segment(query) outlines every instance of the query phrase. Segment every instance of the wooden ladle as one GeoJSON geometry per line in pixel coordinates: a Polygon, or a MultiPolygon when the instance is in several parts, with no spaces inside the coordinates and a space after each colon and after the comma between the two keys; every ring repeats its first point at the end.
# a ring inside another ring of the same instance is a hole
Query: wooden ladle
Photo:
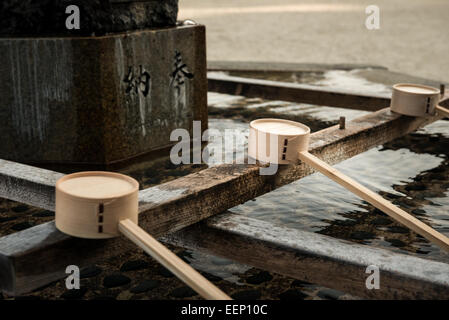
{"type": "Polygon", "coordinates": [[[308,152],[310,133],[310,128],[300,123],[292,121],[279,119],[260,119],[251,121],[248,148],[248,156],[265,163],[283,164],[296,163],[298,159],[306,163],[355,194],[385,213],[394,219],[432,242],[449,251],[449,238],[440,233],[380,196],[329,165],[308,152]]]}
{"type": "Polygon", "coordinates": [[[145,251],[204,298],[216,300],[230,300],[229,296],[224,293],[154,238],[138,226],[138,193],[139,185],[137,181],[125,175],[109,172],[93,171],[95,172],[83,172],[67,175],[59,179],[56,184],[56,227],[61,231],[75,237],[94,239],[101,239],[118,237],[121,233],[145,251]]]}

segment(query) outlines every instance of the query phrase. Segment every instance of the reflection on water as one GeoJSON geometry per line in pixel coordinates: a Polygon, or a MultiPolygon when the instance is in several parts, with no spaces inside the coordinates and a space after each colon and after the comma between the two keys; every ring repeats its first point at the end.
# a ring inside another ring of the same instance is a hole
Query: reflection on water
{"type": "MultiPolygon", "coordinates": [[[[208,96],[209,104],[213,111],[218,108],[223,114],[234,116],[231,112],[226,113],[222,110],[227,108],[234,109],[240,113],[242,111],[239,107],[244,106],[246,110],[257,109],[251,111],[264,117],[271,116],[285,117],[286,115],[290,116],[303,117],[305,124],[309,119],[318,120],[325,124],[336,121],[343,115],[348,121],[369,113],[364,111],[313,105],[302,103],[296,103],[281,101],[267,101],[255,98],[247,99],[243,97],[209,92],[208,96]]],[[[260,79],[265,79],[311,85],[339,90],[352,91],[358,93],[381,95],[390,95],[392,90],[390,87],[383,84],[372,82],[362,77],[357,73],[361,70],[356,69],[352,70],[331,70],[324,72],[290,73],[285,72],[273,73],[229,72],[210,72],[211,75],[224,75],[229,74],[233,76],[249,76],[254,77],[258,75],[260,79]]],[[[323,129],[319,127],[315,129],[323,129]]]]}
{"type": "Polygon", "coordinates": [[[370,81],[358,75],[359,69],[354,69],[352,70],[330,70],[324,73],[324,77],[311,83],[312,84],[332,88],[334,89],[351,90],[362,92],[365,94],[391,94],[392,91],[390,87],[383,85],[385,84],[375,83],[370,81]]]}
{"type": "MultiPolygon", "coordinates": [[[[318,173],[309,176],[231,209],[230,211],[286,226],[320,233],[357,242],[428,257],[444,261],[449,261],[448,257],[436,246],[405,228],[331,180],[318,173]]],[[[383,146],[379,146],[334,166],[428,224],[440,232],[449,235],[449,172],[447,168],[449,149],[449,122],[442,120],[425,127],[417,132],[395,140],[383,146]]],[[[313,114],[314,118],[327,123],[342,113],[351,119],[367,112],[323,107],[302,105],[280,101],[267,103],[263,101],[253,99],[247,103],[256,114],[261,106],[283,115],[295,114],[299,120],[313,114]]],[[[210,119],[210,127],[221,130],[228,128],[238,128],[246,141],[247,120],[238,118],[234,120],[210,119]]],[[[231,109],[235,107],[234,102],[227,105],[231,109]]],[[[215,102],[220,101],[219,96],[215,96],[215,102]]],[[[379,86],[375,90],[384,90],[379,86]]],[[[225,105],[220,106],[225,109],[225,105]]]]}
{"type": "MultiPolygon", "coordinates": [[[[413,239],[401,240],[405,246],[398,245],[398,241],[383,243],[385,239],[396,239],[397,233],[387,229],[382,229],[382,223],[370,225],[373,220],[382,216],[368,204],[322,174],[316,173],[264,195],[230,210],[234,212],[294,228],[315,232],[328,231],[323,233],[351,240],[361,240],[365,243],[386,245],[388,247],[404,247],[409,246],[411,250],[431,251],[437,257],[440,253],[439,248],[433,245],[431,247],[420,239],[414,239],[419,243],[412,243],[413,239]],[[350,233],[340,233],[339,226],[346,227],[350,233]],[[365,236],[360,231],[354,235],[354,230],[365,231],[365,236]],[[366,219],[366,215],[371,215],[375,219],[366,219]]],[[[420,213],[418,217],[431,224],[434,228],[443,233],[449,234],[449,216],[448,212],[449,204],[447,193],[439,196],[437,191],[432,192],[432,185],[425,185],[417,187],[422,191],[422,199],[413,199],[406,193],[408,185],[413,185],[414,179],[427,170],[436,168],[442,164],[444,159],[429,154],[416,154],[406,149],[381,151],[379,146],[334,166],[344,173],[354,178],[364,185],[373,190],[392,200],[406,211],[420,213]]],[[[392,224],[390,220],[386,225],[392,224]]]]}
{"type": "Polygon", "coordinates": [[[361,71],[366,72],[373,69],[368,68],[363,69],[341,70],[314,71],[306,72],[267,72],[235,71],[228,72],[220,71],[209,72],[209,75],[227,75],[261,79],[268,80],[313,85],[323,87],[332,88],[332,90],[340,90],[351,91],[365,94],[386,95],[390,95],[392,91],[392,88],[383,84],[370,81],[360,75],[361,71]]]}

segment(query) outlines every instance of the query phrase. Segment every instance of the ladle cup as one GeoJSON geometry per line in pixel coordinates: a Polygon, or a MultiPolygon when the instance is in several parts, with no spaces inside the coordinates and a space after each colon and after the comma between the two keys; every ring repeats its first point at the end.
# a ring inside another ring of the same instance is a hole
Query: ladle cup
{"type": "Polygon", "coordinates": [[[390,107],[393,112],[404,115],[418,117],[426,117],[435,116],[436,114],[440,114],[449,117],[449,110],[437,104],[440,102],[440,90],[434,87],[416,84],[400,83],[394,85],[390,107]]]}

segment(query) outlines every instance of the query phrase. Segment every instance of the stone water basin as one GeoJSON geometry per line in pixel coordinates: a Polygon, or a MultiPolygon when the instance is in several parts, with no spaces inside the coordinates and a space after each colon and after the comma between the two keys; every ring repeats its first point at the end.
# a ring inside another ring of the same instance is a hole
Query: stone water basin
{"type": "MultiPolygon", "coordinates": [[[[319,233],[368,245],[436,260],[449,262],[439,248],[401,226],[385,215],[320,174],[314,174],[231,209],[230,211],[285,226],[319,233]]],[[[416,132],[358,155],[339,164],[335,167],[351,176],[443,233],[449,235],[449,168],[449,122],[441,120],[416,132]]],[[[65,290],[62,280],[22,298],[69,299],[193,299],[199,298],[169,273],[147,256],[137,250],[105,261],[99,261],[85,270],[82,285],[85,289],[76,296],[65,290]]],[[[278,275],[237,263],[218,257],[180,248],[172,248],[184,259],[235,298],[259,299],[352,299],[357,298],[344,293],[278,275]]],[[[227,130],[236,130],[241,138],[236,141],[245,147],[249,120],[261,117],[282,117],[303,122],[315,131],[337,123],[339,117],[344,116],[349,120],[362,115],[367,112],[278,101],[268,101],[213,93],[209,93],[209,128],[223,133],[227,130]]],[[[293,81],[331,87],[343,86],[375,93],[389,93],[389,85],[370,81],[360,76],[360,72],[352,70],[332,70],[327,72],[309,74],[300,76],[264,74],[264,78],[285,81],[293,81]]],[[[143,187],[149,187],[221,163],[215,160],[208,164],[174,166],[167,158],[155,162],[145,163],[126,171],[139,180],[143,187]]],[[[5,235],[53,219],[53,213],[3,199],[0,204],[0,234],[5,235]]],[[[223,148],[237,158],[244,156],[222,143],[223,148]]],[[[211,140],[211,147],[217,147],[220,140],[211,140]]]]}

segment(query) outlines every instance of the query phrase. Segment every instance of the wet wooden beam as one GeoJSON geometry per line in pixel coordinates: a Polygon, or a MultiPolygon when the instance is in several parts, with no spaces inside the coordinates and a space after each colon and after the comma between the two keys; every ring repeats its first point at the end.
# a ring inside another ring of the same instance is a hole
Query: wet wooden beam
{"type": "Polygon", "coordinates": [[[227,213],[208,219],[203,222],[166,236],[163,240],[172,244],[210,253],[231,259],[235,261],[304,281],[332,288],[364,298],[383,299],[449,299],[449,264],[391,252],[387,250],[354,243],[314,233],[274,225],[270,223],[231,213],[227,213]],[[366,286],[366,280],[371,273],[366,273],[368,265],[379,267],[380,288],[368,290],[366,286]]]}
{"type": "Polygon", "coordinates": [[[63,174],[44,169],[40,169],[14,162],[0,159],[0,198],[5,198],[49,210],[54,210],[54,187],[56,182],[63,174]]]}
{"type": "MultiPolygon", "coordinates": [[[[312,173],[312,169],[304,164],[281,166],[275,176],[259,176],[259,166],[243,164],[226,164],[213,167],[139,192],[139,225],[156,237],[184,228],[312,173]]],[[[66,266],[70,264],[82,266],[94,260],[122,253],[130,249],[129,242],[118,239],[101,241],[76,239],[59,233],[55,228],[54,223],[50,222],[0,238],[0,288],[10,294],[20,294],[34,289],[65,276],[64,271],[66,266]]],[[[335,164],[367,150],[413,131],[438,119],[437,117],[425,119],[400,116],[391,113],[387,108],[348,122],[344,130],[339,129],[338,125],[314,133],[311,137],[310,152],[331,164],[335,164]]],[[[37,177],[44,177],[49,173],[40,169],[3,161],[1,163],[0,186],[9,181],[16,181],[14,185],[2,189],[2,196],[52,210],[53,188],[47,184],[59,177],[57,173],[51,174],[53,180],[46,181],[47,187],[36,186],[39,197],[28,197],[26,193],[37,177]]]]}
{"type": "Polygon", "coordinates": [[[376,111],[389,106],[390,104],[391,95],[372,94],[370,95],[360,92],[330,88],[322,88],[318,86],[266,80],[244,78],[218,74],[214,75],[208,74],[208,90],[214,92],[243,96],[253,98],[261,98],[269,100],[277,100],[326,106],[368,111],[376,111]]]}

